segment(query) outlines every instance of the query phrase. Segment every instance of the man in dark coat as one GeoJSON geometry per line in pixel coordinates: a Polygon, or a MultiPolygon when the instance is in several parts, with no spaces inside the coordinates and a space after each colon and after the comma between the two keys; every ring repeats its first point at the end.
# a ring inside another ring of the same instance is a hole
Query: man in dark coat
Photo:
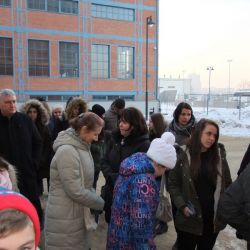
{"type": "Polygon", "coordinates": [[[250,185],[249,187],[250,179],[250,162],[244,170],[235,181],[234,183],[230,185],[227,189],[222,195],[219,203],[218,210],[219,216],[227,223],[233,227],[237,230],[237,236],[241,236],[239,237],[248,241],[247,249],[250,250],[250,185]]]}
{"type": "Polygon", "coordinates": [[[115,130],[119,125],[119,121],[121,114],[125,107],[125,100],[120,98],[116,98],[112,103],[109,109],[105,113],[104,119],[105,123],[105,130],[110,131],[115,130]]]}
{"type": "Polygon", "coordinates": [[[27,115],[20,113],[16,111],[16,96],[13,90],[7,89],[2,89],[0,92],[0,155],[12,164],[16,166],[18,179],[18,187],[21,193],[31,201],[37,210],[41,224],[43,221],[43,213],[40,202],[36,180],[37,180],[37,166],[41,155],[42,143],[39,133],[32,121],[27,115]]]}

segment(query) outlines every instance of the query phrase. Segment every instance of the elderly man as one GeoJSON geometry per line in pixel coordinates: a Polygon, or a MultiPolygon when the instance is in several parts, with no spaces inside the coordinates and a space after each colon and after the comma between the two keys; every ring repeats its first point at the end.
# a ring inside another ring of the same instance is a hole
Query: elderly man
{"type": "Polygon", "coordinates": [[[2,89],[0,92],[0,155],[10,162],[12,164],[16,166],[18,179],[18,187],[21,193],[29,199],[33,204],[35,206],[42,224],[43,226],[43,213],[40,202],[36,180],[37,168],[37,164],[40,157],[42,144],[40,136],[31,119],[24,114],[16,111],[16,96],[13,90],[9,89],[2,89]]]}

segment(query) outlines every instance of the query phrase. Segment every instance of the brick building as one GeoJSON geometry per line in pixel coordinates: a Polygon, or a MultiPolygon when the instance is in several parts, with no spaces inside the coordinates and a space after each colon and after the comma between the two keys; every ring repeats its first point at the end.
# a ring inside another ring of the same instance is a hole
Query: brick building
{"type": "Polygon", "coordinates": [[[146,57],[146,41],[147,17],[151,16],[156,25],[148,28],[148,88],[149,100],[155,100],[157,95],[158,57],[157,53],[158,41],[158,0],[29,0],[0,0],[0,88],[12,88],[17,92],[20,102],[35,96],[43,96],[49,101],[65,101],[70,96],[82,95],[87,101],[109,101],[119,96],[132,101],[145,101],[146,57]]]}

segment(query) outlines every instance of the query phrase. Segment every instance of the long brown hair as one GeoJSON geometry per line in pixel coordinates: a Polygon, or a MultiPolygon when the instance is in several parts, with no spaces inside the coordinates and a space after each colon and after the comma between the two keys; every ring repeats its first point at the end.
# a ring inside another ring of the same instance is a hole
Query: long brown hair
{"type": "Polygon", "coordinates": [[[154,133],[156,138],[160,138],[161,136],[165,131],[167,127],[167,123],[164,118],[162,114],[160,113],[153,113],[150,117],[151,120],[153,124],[153,131],[150,131],[150,133],[154,133]]]}
{"type": "Polygon", "coordinates": [[[203,130],[205,129],[207,125],[211,125],[215,127],[217,129],[217,133],[214,144],[208,149],[207,153],[209,154],[208,161],[208,166],[209,166],[208,170],[209,178],[214,182],[212,183],[216,184],[217,176],[219,174],[217,166],[219,161],[218,143],[219,135],[219,127],[217,123],[211,120],[207,119],[201,119],[197,124],[195,128],[192,133],[191,137],[187,145],[189,149],[191,160],[191,167],[190,165],[191,172],[191,176],[195,179],[199,176],[201,169],[201,151],[202,149],[201,138],[203,130]]]}

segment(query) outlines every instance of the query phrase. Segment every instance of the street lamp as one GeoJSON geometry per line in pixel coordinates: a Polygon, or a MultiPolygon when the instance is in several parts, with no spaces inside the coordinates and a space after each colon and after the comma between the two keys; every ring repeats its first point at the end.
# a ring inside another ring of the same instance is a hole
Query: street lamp
{"type": "Polygon", "coordinates": [[[230,88],[230,79],[231,81],[230,77],[231,79],[230,75],[231,71],[230,73],[231,69],[231,65],[232,59],[228,59],[227,61],[229,64],[229,74],[228,78],[229,76],[228,80],[228,84],[227,99],[227,109],[229,106],[229,102],[230,88]]]}
{"type": "Polygon", "coordinates": [[[211,75],[211,71],[215,69],[211,66],[209,66],[208,65],[207,70],[209,70],[209,87],[208,91],[207,104],[207,113],[208,115],[208,110],[210,98],[210,83],[211,75]]]}
{"type": "Polygon", "coordinates": [[[155,24],[152,19],[152,16],[150,16],[146,18],[146,81],[145,98],[145,115],[147,121],[148,119],[148,28],[153,26],[155,24]]]}

